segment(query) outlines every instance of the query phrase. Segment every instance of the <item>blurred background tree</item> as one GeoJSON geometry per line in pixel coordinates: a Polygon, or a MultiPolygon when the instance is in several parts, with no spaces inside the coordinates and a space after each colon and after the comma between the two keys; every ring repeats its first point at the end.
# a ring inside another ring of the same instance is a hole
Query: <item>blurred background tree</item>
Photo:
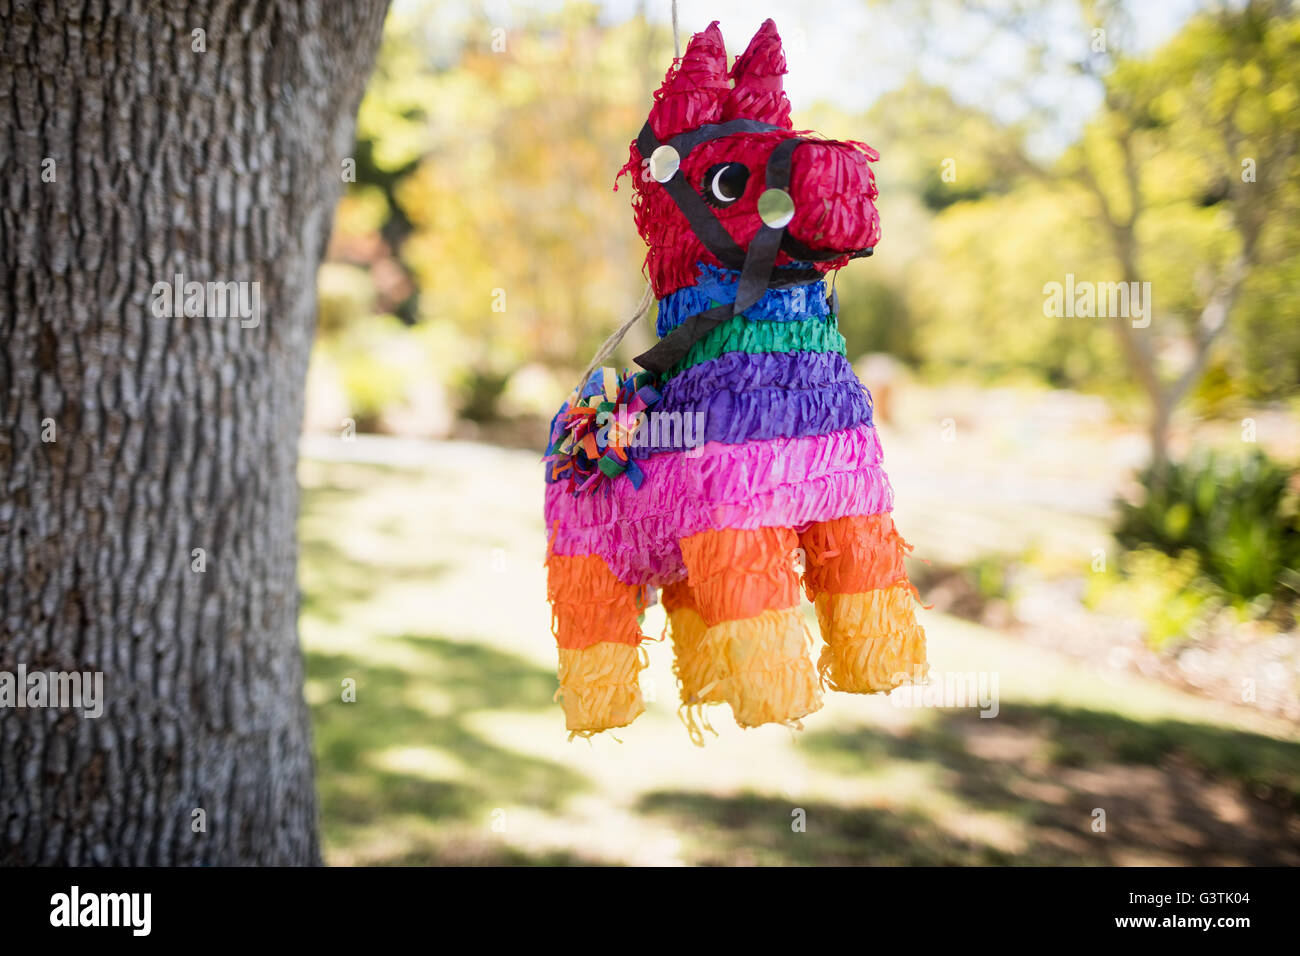
{"type": "Polygon", "coordinates": [[[958,106],[942,91],[910,87],[880,111],[880,118],[903,117],[895,134],[929,152],[919,157],[921,195],[936,215],[936,241],[949,277],[924,315],[933,319],[943,340],[926,352],[956,366],[983,352],[993,374],[1021,365],[1056,386],[1111,387],[1127,376],[1147,404],[1152,459],[1165,461],[1173,409],[1214,369],[1212,392],[1267,399],[1292,394],[1300,378],[1295,317],[1300,314],[1294,283],[1289,296],[1281,291],[1296,262],[1295,224],[1300,191],[1300,26],[1290,2],[1263,2],[1208,8],[1151,55],[1138,56],[1126,48],[1132,35],[1129,6],[1114,0],[1079,0],[1077,17],[1090,28],[1083,54],[1046,57],[1046,41],[1061,3],[937,4],[915,26],[923,43],[965,9],[987,24],[991,42],[1004,33],[1036,54],[1022,79],[1023,102],[1017,123],[999,124],[986,112],[958,106]],[[1043,291],[1025,278],[1062,281],[1067,272],[1153,286],[1154,314],[1149,328],[1136,327],[1127,315],[1112,318],[1124,367],[1093,332],[1048,325],[1040,337],[1021,328],[1041,304],[1043,291]],[[1029,146],[1054,121],[1059,102],[1034,98],[1053,72],[1066,70],[1096,86],[1099,106],[1072,143],[1044,161],[1029,146]],[[962,172],[948,184],[935,176],[959,143],[962,172]],[[1215,349],[1235,316],[1244,326],[1227,348],[1215,349]],[[952,337],[947,326],[957,314],[971,318],[963,333],[952,337]]]}

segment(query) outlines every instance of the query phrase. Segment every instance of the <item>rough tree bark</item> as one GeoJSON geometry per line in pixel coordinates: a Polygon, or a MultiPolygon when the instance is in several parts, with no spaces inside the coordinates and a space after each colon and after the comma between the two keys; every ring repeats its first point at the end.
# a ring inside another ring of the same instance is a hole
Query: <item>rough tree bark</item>
{"type": "Polygon", "coordinates": [[[0,670],[103,671],[107,707],[97,720],[69,710],[0,707],[0,862],[28,864],[303,864],[319,861],[310,737],[297,635],[296,463],[304,377],[315,320],[314,277],[325,247],[360,97],[377,48],[387,0],[96,0],[0,0],[0,611],[0,670]],[[154,316],[154,285],[179,275],[187,281],[258,283],[260,319],[154,316]]]}

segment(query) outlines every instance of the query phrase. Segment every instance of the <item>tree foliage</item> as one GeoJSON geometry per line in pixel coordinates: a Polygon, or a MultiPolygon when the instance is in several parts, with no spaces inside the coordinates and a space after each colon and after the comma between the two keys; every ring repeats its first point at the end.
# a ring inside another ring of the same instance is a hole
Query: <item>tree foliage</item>
{"type": "MultiPolygon", "coordinates": [[[[954,1],[946,6],[987,17],[994,32],[1020,34],[1030,52],[1011,77],[1032,101],[1043,62],[1095,87],[1098,107],[1071,142],[1047,156],[1028,147],[1050,108],[1034,101],[1017,119],[913,75],[858,117],[828,104],[795,103],[796,126],[871,141],[883,154],[877,169],[884,237],[875,257],[847,268],[837,279],[844,330],[853,352],[890,351],[932,375],[1032,380],[1145,401],[1158,447],[1177,403],[1193,394],[1205,408],[1295,396],[1300,380],[1300,20],[1288,2],[1206,9],[1157,50],[1139,56],[1124,49],[1123,2],[972,4],[954,1]],[[1044,316],[1044,285],[1070,274],[1090,282],[1150,281],[1154,308],[1151,325],[1044,316]],[[1075,10],[1077,57],[1045,47],[1062,11],[1075,10]],[[1091,26],[1110,31],[1104,53],[1088,46],[1091,26]]],[[[625,194],[611,184],[671,54],[671,38],[638,19],[609,23],[593,5],[570,3],[557,12],[528,14],[504,33],[479,15],[449,25],[428,5],[395,13],[359,120],[358,181],[340,210],[333,258],[353,269],[332,275],[342,306],[328,311],[327,338],[344,313],[389,312],[416,326],[410,335],[439,374],[462,385],[462,402],[490,417],[494,395],[520,366],[539,363],[571,378],[639,296],[641,253],[625,194]]],[[[913,15],[920,31],[942,28],[945,18],[930,7],[913,15]]],[[[626,362],[651,335],[648,321],[617,356],[626,362]]]]}

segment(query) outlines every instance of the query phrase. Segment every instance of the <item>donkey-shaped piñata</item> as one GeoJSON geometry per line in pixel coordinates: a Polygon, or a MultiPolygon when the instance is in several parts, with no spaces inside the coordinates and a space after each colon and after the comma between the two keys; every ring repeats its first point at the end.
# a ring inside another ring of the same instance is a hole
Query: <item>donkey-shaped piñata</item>
{"type": "Polygon", "coordinates": [[[559,691],[569,731],[587,734],[628,724],[644,710],[638,680],[641,613],[657,587],[667,610],[682,701],[694,736],[693,705],[727,702],[740,726],[794,722],[821,707],[821,687],[854,693],[884,692],[925,676],[925,642],[903,561],[906,547],[891,520],[892,495],[873,422],[870,394],[853,374],[823,276],[872,250],[880,235],[870,146],[794,132],[781,78],[787,69],[775,25],[768,19],[729,72],[717,23],[694,36],[665,79],[623,172],[633,173],[635,222],[649,248],[646,266],[658,303],[658,345],[636,360],[647,371],[627,379],[599,370],[571,397],[553,422],[545,512],[551,536],[547,579],[559,651],[559,691]],[[801,616],[797,554],[803,552],[802,584],[815,607],[825,645],[815,668],[801,616]],[[598,437],[592,423],[612,415],[616,424],[598,437]],[[623,412],[641,413],[630,426],[623,412]],[[649,427],[659,418],[674,427],[649,427]]]}

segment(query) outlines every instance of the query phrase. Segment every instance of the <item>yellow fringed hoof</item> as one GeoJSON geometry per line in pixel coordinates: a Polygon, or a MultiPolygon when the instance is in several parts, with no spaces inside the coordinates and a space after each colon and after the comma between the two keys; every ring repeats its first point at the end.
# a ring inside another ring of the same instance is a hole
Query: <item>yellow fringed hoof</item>
{"type": "Polygon", "coordinates": [[[642,667],[637,644],[603,642],[581,649],[559,649],[559,690],[556,695],[562,704],[568,730],[581,733],[597,732],[628,725],[645,710],[638,681],[638,672],[642,667]]]}
{"type": "Polygon", "coordinates": [[[680,607],[669,612],[668,617],[674,652],[674,670],[679,682],[681,703],[688,706],[712,703],[721,703],[724,699],[719,685],[723,675],[704,642],[707,627],[702,617],[692,608],[680,607]]]}
{"type": "Polygon", "coordinates": [[[818,662],[818,671],[831,689],[851,693],[885,693],[905,684],[924,682],[928,671],[924,630],[916,621],[913,605],[913,593],[906,581],[889,587],[856,594],[818,594],[815,606],[825,644],[818,662]]]}
{"type": "Polygon", "coordinates": [[[706,630],[704,642],[719,671],[726,675],[718,686],[721,697],[730,704],[737,724],[745,728],[770,723],[788,724],[822,708],[821,685],[808,652],[807,635],[797,608],[781,610],[769,610],[754,618],[721,623],[706,630]]]}

